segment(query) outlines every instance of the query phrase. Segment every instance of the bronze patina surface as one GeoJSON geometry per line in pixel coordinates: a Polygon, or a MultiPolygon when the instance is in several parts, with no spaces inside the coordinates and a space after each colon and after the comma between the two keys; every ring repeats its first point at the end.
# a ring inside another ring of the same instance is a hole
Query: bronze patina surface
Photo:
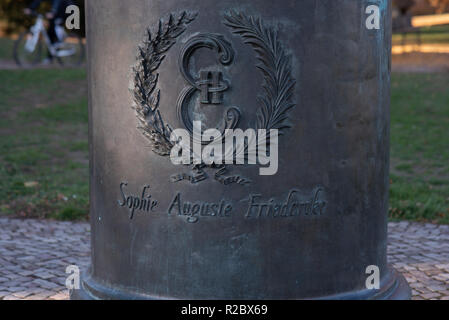
{"type": "Polygon", "coordinates": [[[386,264],[387,235],[391,25],[390,0],[374,1],[381,10],[381,29],[369,30],[366,26],[366,9],[373,1],[335,0],[231,0],[213,1],[195,0],[135,1],[97,0],[87,2],[87,15],[91,172],[92,265],[79,290],[72,292],[72,298],[95,299],[374,299],[409,298],[410,292],[405,280],[386,264]],[[169,138],[175,128],[184,128],[193,134],[193,122],[202,120],[207,128],[279,130],[279,168],[275,175],[260,175],[260,165],[173,165],[169,156],[174,144],[169,138]],[[379,266],[381,276],[380,290],[366,289],[366,268],[371,265],[379,266]]]}

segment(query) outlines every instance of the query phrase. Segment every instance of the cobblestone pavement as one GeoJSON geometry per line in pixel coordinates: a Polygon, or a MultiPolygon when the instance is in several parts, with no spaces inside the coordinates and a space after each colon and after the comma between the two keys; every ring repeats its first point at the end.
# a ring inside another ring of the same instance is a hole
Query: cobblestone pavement
{"type": "Polygon", "coordinates": [[[33,299],[37,300],[50,299],[59,300],[68,298],[68,292],[65,288],[65,280],[68,275],[65,272],[67,266],[77,264],[82,270],[88,266],[90,255],[89,225],[85,223],[59,222],[40,220],[24,220],[0,218],[0,300],[33,299]]]}
{"type": "Polygon", "coordinates": [[[412,298],[415,300],[449,300],[449,225],[440,226],[431,224],[422,224],[405,222],[389,223],[389,243],[388,250],[389,262],[399,271],[405,276],[412,289],[412,298]]]}
{"type": "MultiPolygon", "coordinates": [[[[68,293],[65,288],[66,266],[77,264],[84,271],[87,267],[90,256],[89,227],[88,223],[77,223],[0,218],[0,300],[35,299],[46,299],[59,300],[68,298],[68,293]]],[[[449,300],[449,226],[403,222],[389,224],[389,262],[404,274],[413,290],[413,299],[442,299],[449,300]]]]}

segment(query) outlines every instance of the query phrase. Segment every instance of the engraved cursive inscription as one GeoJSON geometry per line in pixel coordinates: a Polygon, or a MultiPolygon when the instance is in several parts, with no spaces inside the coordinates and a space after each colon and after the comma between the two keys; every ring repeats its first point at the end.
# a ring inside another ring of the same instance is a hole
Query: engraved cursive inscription
{"type": "Polygon", "coordinates": [[[168,209],[168,215],[175,214],[179,216],[186,216],[189,223],[197,223],[200,217],[218,217],[227,218],[231,217],[231,213],[233,208],[232,205],[224,200],[222,200],[218,203],[200,202],[193,203],[189,202],[183,202],[181,198],[181,194],[179,192],[173,200],[170,205],[168,209]]]}
{"type": "Polygon", "coordinates": [[[125,190],[124,192],[124,187],[128,186],[129,183],[123,182],[120,185],[120,191],[122,199],[118,201],[119,205],[123,207],[127,207],[129,210],[129,219],[133,219],[136,211],[147,212],[153,212],[158,203],[157,201],[152,199],[152,195],[146,193],[150,189],[149,185],[144,186],[140,197],[132,195],[126,195],[125,190]]]}
{"type": "MultiPolygon", "coordinates": [[[[324,215],[328,206],[325,189],[321,187],[317,187],[308,194],[298,189],[293,189],[286,193],[284,198],[273,197],[269,198],[259,194],[250,194],[239,203],[246,203],[241,205],[234,202],[234,200],[219,199],[212,201],[205,201],[199,200],[193,201],[189,201],[184,198],[180,192],[177,192],[173,199],[168,203],[163,203],[162,206],[166,208],[165,212],[167,216],[184,218],[187,223],[195,224],[204,218],[208,220],[238,218],[249,220],[260,219],[314,217],[318,218],[324,215]]],[[[150,193],[150,185],[143,186],[141,194],[137,195],[129,194],[126,189],[128,183],[123,181],[120,185],[120,191],[121,199],[117,201],[118,204],[129,211],[129,219],[133,219],[136,213],[146,213],[163,214],[164,211],[157,210],[160,204],[153,197],[150,193]]]]}
{"type": "Polygon", "coordinates": [[[327,203],[324,199],[324,192],[322,188],[317,188],[309,199],[304,199],[299,190],[291,190],[288,195],[285,201],[281,203],[277,202],[273,199],[266,201],[261,200],[262,196],[257,194],[249,196],[249,203],[245,218],[284,218],[304,216],[320,216],[324,214],[325,208],[327,203]]]}

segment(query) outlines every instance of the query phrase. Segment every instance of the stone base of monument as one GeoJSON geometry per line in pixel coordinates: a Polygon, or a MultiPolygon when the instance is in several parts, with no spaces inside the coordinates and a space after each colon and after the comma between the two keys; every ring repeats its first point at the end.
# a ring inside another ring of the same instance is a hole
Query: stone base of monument
{"type": "MultiPolygon", "coordinates": [[[[358,290],[316,298],[319,300],[409,300],[411,297],[411,290],[407,282],[403,276],[391,267],[386,277],[382,278],[380,290],[372,290],[368,289],[358,290]]],[[[80,290],[72,290],[70,293],[71,300],[153,300],[188,299],[195,299],[195,297],[163,297],[129,291],[130,290],[113,288],[103,285],[95,281],[91,277],[86,277],[82,282],[80,290]]],[[[211,300],[220,299],[235,299],[234,295],[227,297],[210,297],[211,300]]],[[[302,299],[315,299],[312,297],[291,297],[291,300],[302,299]]],[[[239,297],[243,299],[251,300],[255,297],[239,297]]],[[[267,300],[276,300],[276,297],[266,297],[267,300]]]]}

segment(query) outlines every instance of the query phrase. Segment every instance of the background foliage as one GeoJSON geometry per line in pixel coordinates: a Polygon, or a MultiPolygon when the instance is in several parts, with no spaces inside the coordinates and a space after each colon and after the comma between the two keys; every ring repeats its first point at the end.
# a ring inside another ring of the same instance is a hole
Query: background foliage
{"type": "Polygon", "coordinates": [[[416,15],[442,13],[449,11],[449,0],[393,0],[393,6],[399,10],[410,10],[412,14],[416,15]]]}

